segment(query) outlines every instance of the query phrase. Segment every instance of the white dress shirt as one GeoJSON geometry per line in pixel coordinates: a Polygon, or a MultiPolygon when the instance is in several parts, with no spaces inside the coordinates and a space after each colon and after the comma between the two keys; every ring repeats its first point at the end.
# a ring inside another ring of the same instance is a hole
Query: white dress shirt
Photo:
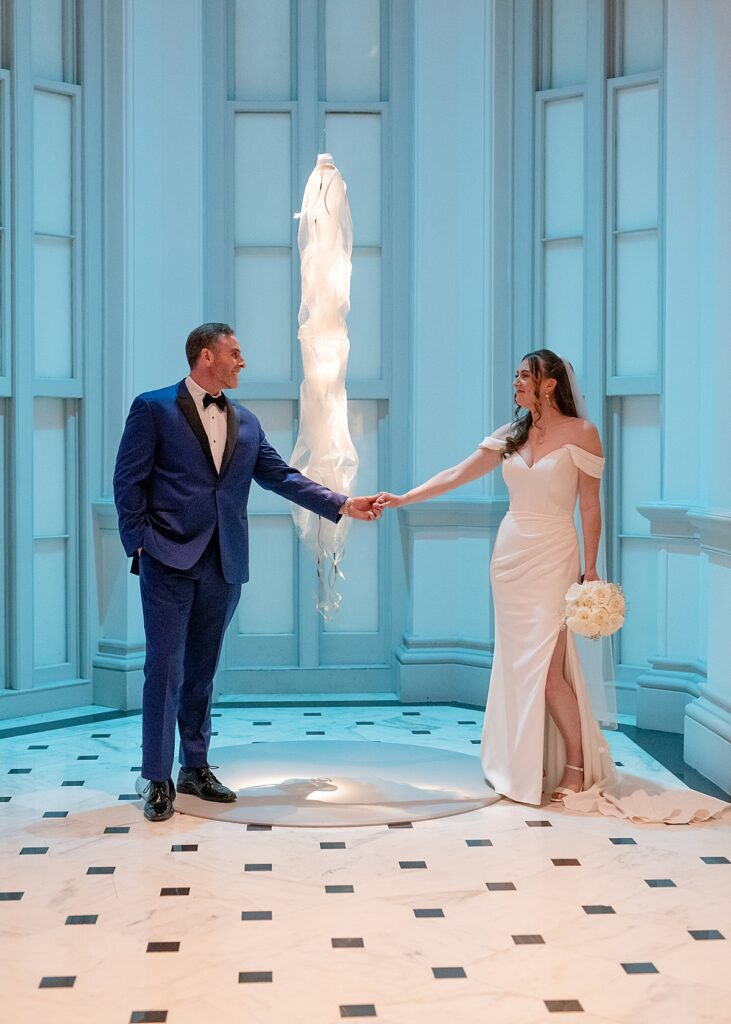
{"type": "Polygon", "coordinates": [[[209,442],[211,452],[217,471],[220,471],[222,460],[227,438],[227,418],[225,410],[220,410],[215,404],[210,404],[204,409],[203,400],[207,392],[188,375],[184,381],[188,390],[194,401],[209,442]]]}

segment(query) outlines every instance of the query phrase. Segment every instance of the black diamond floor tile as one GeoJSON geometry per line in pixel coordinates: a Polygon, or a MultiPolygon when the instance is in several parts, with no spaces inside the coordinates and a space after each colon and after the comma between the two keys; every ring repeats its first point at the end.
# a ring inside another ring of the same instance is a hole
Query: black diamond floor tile
{"type": "Polygon", "coordinates": [[[501,891],[513,891],[517,889],[513,882],[486,882],[487,890],[496,892],[501,891]]]}
{"type": "Polygon", "coordinates": [[[432,971],[434,979],[466,978],[467,976],[463,967],[433,967],[432,971]]]}
{"type": "Polygon", "coordinates": [[[731,863],[731,862],[727,857],[723,856],[703,856],[699,859],[704,863],[708,865],[716,865],[727,864],[731,863]]]}
{"type": "Polygon", "coordinates": [[[179,952],[181,943],[178,941],[152,941],[148,943],[146,951],[148,953],[173,952],[179,952]]]}
{"type": "Polygon", "coordinates": [[[340,1018],[372,1018],[377,1016],[376,1009],[374,1004],[342,1004],[339,1006],[340,1018]]]}
{"type": "Polygon", "coordinates": [[[354,893],[354,885],[325,885],[325,890],[326,894],[337,894],[354,893]]]}
{"type": "Polygon", "coordinates": [[[43,813],[43,818],[67,818],[69,811],[47,811],[43,813]]]}
{"type": "Polygon", "coordinates": [[[513,942],[517,945],[541,945],[546,943],[541,934],[519,934],[517,935],[512,935],[513,942]]]}
{"type": "Polygon", "coordinates": [[[198,852],[198,844],[173,844],[171,847],[171,852],[198,852]]]}
{"type": "Polygon", "coordinates": [[[246,825],[247,831],[272,831],[272,826],[265,824],[250,823],[246,825]]]}
{"type": "Polygon", "coordinates": [[[23,847],[20,851],[20,855],[45,855],[48,851],[49,847],[23,847]]]}
{"type": "Polygon", "coordinates": [[[248,863],[244,865],[244,872],[267,872],[272,871],[272,863],[248,863]]]}
{"type": "Polygon", "coordinates": [[[273,915],[272,911],[266,910],[259,910],[255,911],[243,911],[241,915],[241,921],[255,921],[272,920],[273,915]]]}
{"type": "Polygon", "coordinates": [[[190,893],[190,887],[163,887],[160,891],[160,897],[177,896],[188,896],[190,893]]]}
{"type": "Polygon", "coordinates": [[[47,976],[42,978],[39,984],[39,988],[73,988],[76,978],[75,976],[47,976]]]}
{"type": "Polygon", "coordinates": [[[130,832],[130,826],[109,826],[104,829],[104,834],[126,834],[130,832]]]}
{"type": "Polygon", "coordinates": [[[635,845],[637,844],[635,839],[630,837],[614,837],[609,840],[613,845],[635,845]]]}
{"type": "Polygon", "coordinates": [[[61,783],[61,787],[81,787],[85,785],[85,780],[66,780],[61,783]]]}
{"type": "Polygon", "coordinates": [[[718,940],[725,940],[725,936],[717,929],[696,929],[694,930],[689,930],[689,933],[693,939],[697,941],[718,940]]]}
{"type": "Polygon", "coordinates": [[[65,922],[66,925],[95,925],[98,920],[98,915],[95,914],[91,915],[68,915],[65,922]]]}
{"type": "Polygon", "coordinates": [[[444,918],[445,916],[444,911],[440,908],[414,908],[413,913],[416,918],[444,918]]]}
{"type": "Polygon", "coordinates": [[[399,822],[389,823],[388,826],[389,829],[412,829],[414,825],[410,822],[407,821],[403,822],[399,822]]]}
{"type": "Polygon", "coordinates": [[[676,883],[670,879],[645,879],[646,883],[649,887],[653,888],[676,887],[676,883]]]}
{"type": "Polygon", "coordinates": [[[625,972],[630,975],[641,974],[655,974],[659,973],[654,964],[650,962],[631,962],[627,963],[622,963],[621,965],[625,972]]]}
{"type": "Polygon", "coordinates": [[[489,847],[493,846],[492,840],[488,839],[468,839],[464,841],[468,847],[489,847]]]}
{"type": "Polygon", "coordinates": [[[588,916],[589,915],[614,914],[615,912],[611,906],[607,905],[582,905],[582,908],[588,916]]]}
{"type": "Polygon", "coordinates": [[[346,843],[343,841],[321,841],[319,845],[321,850],[346,849],[346,843]]]}
{"type": "Polygon", "coordinates": [[[563,1013],[568,1012],[583,1012],[583,1008],[580,1002],[574,999],[544,1000],[545,1005],[549,1013],[559,1012],[563,1013]]]}
{"type": "Polygon", "coordinates": [[[110,875],[115,873],[115,866],[90,866],[87,870],[86,875],[110,875]]]}
{"type": "Polygon", "coordinates": [[[364,941],[362,937],[339,937],[341,938],[333,937],[331,941],[332,948],[364,948],[364,941]]]}
{"type": "Polygon", "coordinates": [[[4,892],[0,892],[0,901],[20,901],[25,893],[21,891],[6,891],[4,892]]]}
{"type": "Polygon", "coordinates": [[[552,858],[552,862],[554,866],[560,867],[567,866],[580,866],[580,861],[576,858],[552,858]]]}
{"type": "Polygon", "coordinates": [[[426,869],[427,865],[425,861],[413,860],[415,861],[399,861],[399,865],[401,869],[405,870],[420,869],[426,869]]]}
{"type": "Polygon", "coordinates": [[[239,972],[239,983],[269,983],[273,981],[273,972],[269,971],[246,971],[244,972],[239,972]]]}
{"type": "Polygon", "coordinates": [[[528,827],[552,827],[552,821],[546,820],[536,819],[538,820],[526,820],[525,823],[528,827]]]}
{"type": "Polygon", "coordinates": [[[130,1024],[164,1024],[167,1022],[168,1010],[144,1010],[142,1011],[133,1011],[130,1017],[130,1024]]]}

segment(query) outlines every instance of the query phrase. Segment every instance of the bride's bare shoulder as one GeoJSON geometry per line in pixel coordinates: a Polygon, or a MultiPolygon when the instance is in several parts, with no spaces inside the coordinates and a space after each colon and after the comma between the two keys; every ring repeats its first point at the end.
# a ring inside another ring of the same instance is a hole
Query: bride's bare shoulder
{"type": "Polygon", "coordinates": [[[575,418],[572,424],[572,438],[571,442],[591,453],[600,456],[604,455],[600,436],[596,427],[591,421],[581,418],[575,418]]]}

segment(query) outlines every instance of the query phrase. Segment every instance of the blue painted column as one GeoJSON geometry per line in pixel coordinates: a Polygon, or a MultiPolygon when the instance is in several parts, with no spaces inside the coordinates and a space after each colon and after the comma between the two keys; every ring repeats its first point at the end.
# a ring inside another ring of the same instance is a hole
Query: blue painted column
{"type": "Polygon", "coordinates": [[[731,346],[728,341],[731,318],[731,194],[728,169],[731,164],[731,64],[727,58],[731,37],[731,6],[723,0],[711,0],[703,5],[703,27],[702,94],[701,119],[703,163],[700,190],[702,202],[703,273],[701,299],[702,339],[700,369],[701,417],[693,422],[678,410],[697,437],[696,455],[701,465],[701,504],[689,510],[688,517],[698,533],[701,550],[702,591],[705,605],[704,628],[707,657],[707,681],[700,685],[700,698],[687,707],[685,722],[685,754],[687,762],[731,793],[731,579],[731,459],[728,452],[729,384],[731,377],[731,346]]]}
{"type": "Polygon", "coordinates": [[[99,639],[93,663],[95,701],[105,705],[124,708],[140,707],[144,648],[138,581],[128,574],[129,565],[116,532],[116,515],[110,495],[115,455],[128,409],[136,393],[174,383],[188,373],[183,347],[189,330],[203,320],[203,167],[202,0],[106,0],[104,7],[105,294],[103,435],[100,441],[104,488],[94,504],[95,549],[99,615],[99,639]]]}

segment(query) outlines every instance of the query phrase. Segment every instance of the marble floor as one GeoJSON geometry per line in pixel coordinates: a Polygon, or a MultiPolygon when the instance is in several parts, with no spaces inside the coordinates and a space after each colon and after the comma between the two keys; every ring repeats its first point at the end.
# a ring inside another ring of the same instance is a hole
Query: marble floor
{"type": "MultiPolygon", "coordinates": [[[[162,825],[145,823],[133,784],[139,771],[139,717],[90,708],[67,713],[53,724],[30,718],[0,725],[0,1021],[9,1024],[106,1024],[112,1022],[319,1024],[371,1018],[392,1024],[526,1024],[567,1021],[714,1024],[731,1020],[731,824],[729,820],[689,826],[644,825],[570,813],[556,804],[531,809],[505,800],[470,812],[413,823],[329,828],[248,826],[178,814],[162,825]]],[[[482,713],[465,707],[347,701],[333,706],[315,699],[293,706],[222,701],[215,708],[213,750],[235,743],[327,739],[424,745],[477,755],[482,713]]],[[[683,784],[624,732],[609,734],[613,756],[630,773],[675,787],[683,784]]]]}

